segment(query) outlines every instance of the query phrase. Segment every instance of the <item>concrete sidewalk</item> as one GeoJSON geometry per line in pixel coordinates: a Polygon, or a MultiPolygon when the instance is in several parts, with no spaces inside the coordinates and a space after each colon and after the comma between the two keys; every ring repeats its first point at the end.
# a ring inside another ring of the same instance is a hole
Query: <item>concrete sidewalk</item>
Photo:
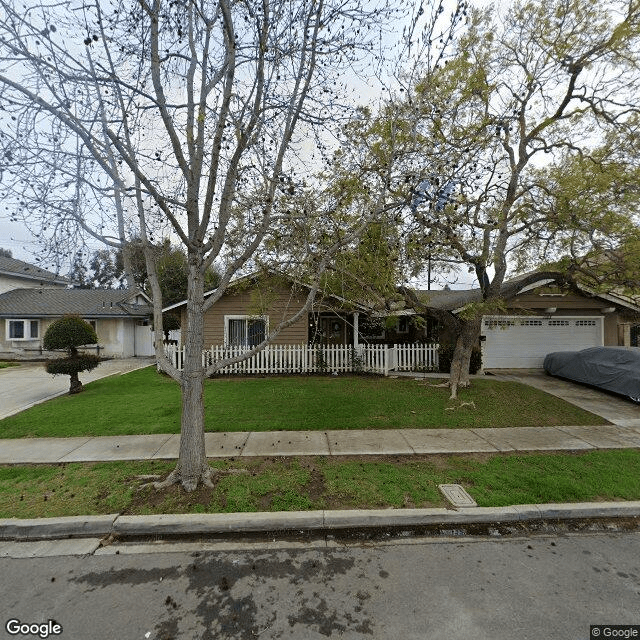
{"type": "MultiPolygon", "coordinates": [[[[316,432],[298,431],[264,432],[229,432],[205,434],[206,453],[208,458],[274,456],[414,455],[419,454],[484,453],[550,451],[631,448],[640,448],[640,427],[612,425],[593,426],[528,427],[510,428],[452,429],[341,430],[316,432]]],[[[0,464],[83,462],[128,460],[177,459],[179,450],[179,434],[55,438],[32,438],[0,440],[0,464]]]]}

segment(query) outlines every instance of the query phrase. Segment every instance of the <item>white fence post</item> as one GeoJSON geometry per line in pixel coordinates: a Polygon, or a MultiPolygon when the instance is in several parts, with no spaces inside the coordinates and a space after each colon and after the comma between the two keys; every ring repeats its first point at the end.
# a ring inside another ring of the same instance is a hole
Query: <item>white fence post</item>
{"type": "MultiPolygon", "coordinates": [[[[359,368],[354,366],[357,358],[364,371],[388,376],[391,371],[438,370],[438,344],[367,345],[360,344],[355,348],[350,345],[330,345],[322,346],[300,345],[268,345],[261,351],[249,358],[220,369],[218,373],[247,373],[258,374],[281,373],[318,373],[318,359],[322,358],[324,372],[351,372],[359,368]]],[[[204,366],[208,366],[220,360],[240,356],[247,351],[249,347],[225,347],[212,345],[209,349],[203,351],[202,358],[204,366]]],[[[180,371],[184,365],[184,347],[179,347],[173,344],[166,344],[164,353],[180,371]]]]}

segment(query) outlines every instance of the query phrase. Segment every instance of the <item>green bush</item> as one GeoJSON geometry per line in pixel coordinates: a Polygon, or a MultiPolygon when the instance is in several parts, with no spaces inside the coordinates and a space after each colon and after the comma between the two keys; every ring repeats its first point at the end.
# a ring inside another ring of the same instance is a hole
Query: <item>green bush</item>
{"type": "MultiPolygon", "coordinates": [[[[449,374],[455,346],[454,344],[444,344],[440,346],[438,353],[439,355],[439,372],[449,374]]],[[[482,368],[482,361],[481,350],[477,347],[473,347],[470,362],[469,371],[472,375],[476,373],[482,368]]]]}
{"type": "Polygon", "coordinates": [[[54,375],[62,374],[72,376],[75,372],[76,376],[79,372],[86,371],[90,371],[97,367],[101,360],[99,356],[91,354],[78,354],[77,356],[52,360],[47,361],[46,366],[47,372],[54,375]]]}
{"type": "Polygon", "coordinates": [[[61,374],[70,376],[70,395],[82,391],[82,385],[78,378],[78,374],[83,371],[89,371],[95,368],[100,362],[100,358],[95,355],[77,353],[77,347],[88,344],[96,344],[98,339],[94,329],[86,322],[77,316],[69,315],[55,321],[48,327],[43,339],[43,347],[48,350],[64,350],[68,353],[66,358],[51,360],[47,361],[46,366],[47,372],[54,375],[61,374]]]}
{"type": "Polygon", "coordinates": [[[60,319],[55,321],[50,325],[45,333],[43,340],[43,347],[47,350],[57,350],[62,349],[67,350],[70,356],[76,351],[76,347],[89,344],[96,344],[98,340],[97,336],[92,326],[78,316],[68,315],[60,319]]]}

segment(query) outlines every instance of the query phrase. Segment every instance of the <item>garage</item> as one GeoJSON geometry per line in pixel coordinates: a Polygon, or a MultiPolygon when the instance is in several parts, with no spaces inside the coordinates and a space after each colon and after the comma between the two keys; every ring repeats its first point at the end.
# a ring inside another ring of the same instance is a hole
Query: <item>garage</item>
{"type": "Polygon", "coordinates": [[[571,351],[604,344],[603,316],[484,316],[482,326],[482,339],[483,369],[502,368],[542,368],[544,358],[547,353],[558,351],[571,351]]]}

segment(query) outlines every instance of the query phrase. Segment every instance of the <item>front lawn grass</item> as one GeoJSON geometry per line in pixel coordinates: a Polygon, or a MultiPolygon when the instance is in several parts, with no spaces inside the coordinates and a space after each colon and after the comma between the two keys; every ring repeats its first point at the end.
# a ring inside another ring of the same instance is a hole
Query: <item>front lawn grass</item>
{"type": "Polygon", "coordinates": [[[328,509],[446,507],[437,489],[439,483],[461,483],[481,507],[554,502],[576,502],[600,500],[640,500],[640,450],[604,450],[571,454],[428,456],[398,457],[382,459],[356,458],[260,458],[212,461],[210,466],[224,472],[232,469],[244,472],[216,476],[214,489],[203,487],[186,494],[178,485],[158,492],[151,487],[140,489],[143,480],[136,476],[151,474],[165,475],[175,466],[175,462],[157,461],[138,462],[80,463],[28,466],[0,466],[0,518],[27,518],[116,513],[131,514],[246,512],[328,509]]]}
{"type": "Polygon", "coordinates": [[[19,363],[11,361],[0,361],[0,369],[16,366],[19,366],[19,363]]]}
{"type": "MultiPolygon", "coordinates": [[[[205,385],[206,430],[210,432],[238,431],[313,430],[397,428],[468,428],[604,424],[605,420],[538,390],[515,382],[475,379],[470,389],[461,391],[459,402],[450,402],[448,389],[433,387],[437,380],[349,376],[333,377],[285,376],[281,377],[225,378],[208,380],[205,385]]],[[[180,392],[178,384],[149,367],[119,376],[113,376],[87,384],[83,393],[75,396],[62,396],[0,421],[0,438],[85,436],[178,433],[180,429],[180,392]]]]}

